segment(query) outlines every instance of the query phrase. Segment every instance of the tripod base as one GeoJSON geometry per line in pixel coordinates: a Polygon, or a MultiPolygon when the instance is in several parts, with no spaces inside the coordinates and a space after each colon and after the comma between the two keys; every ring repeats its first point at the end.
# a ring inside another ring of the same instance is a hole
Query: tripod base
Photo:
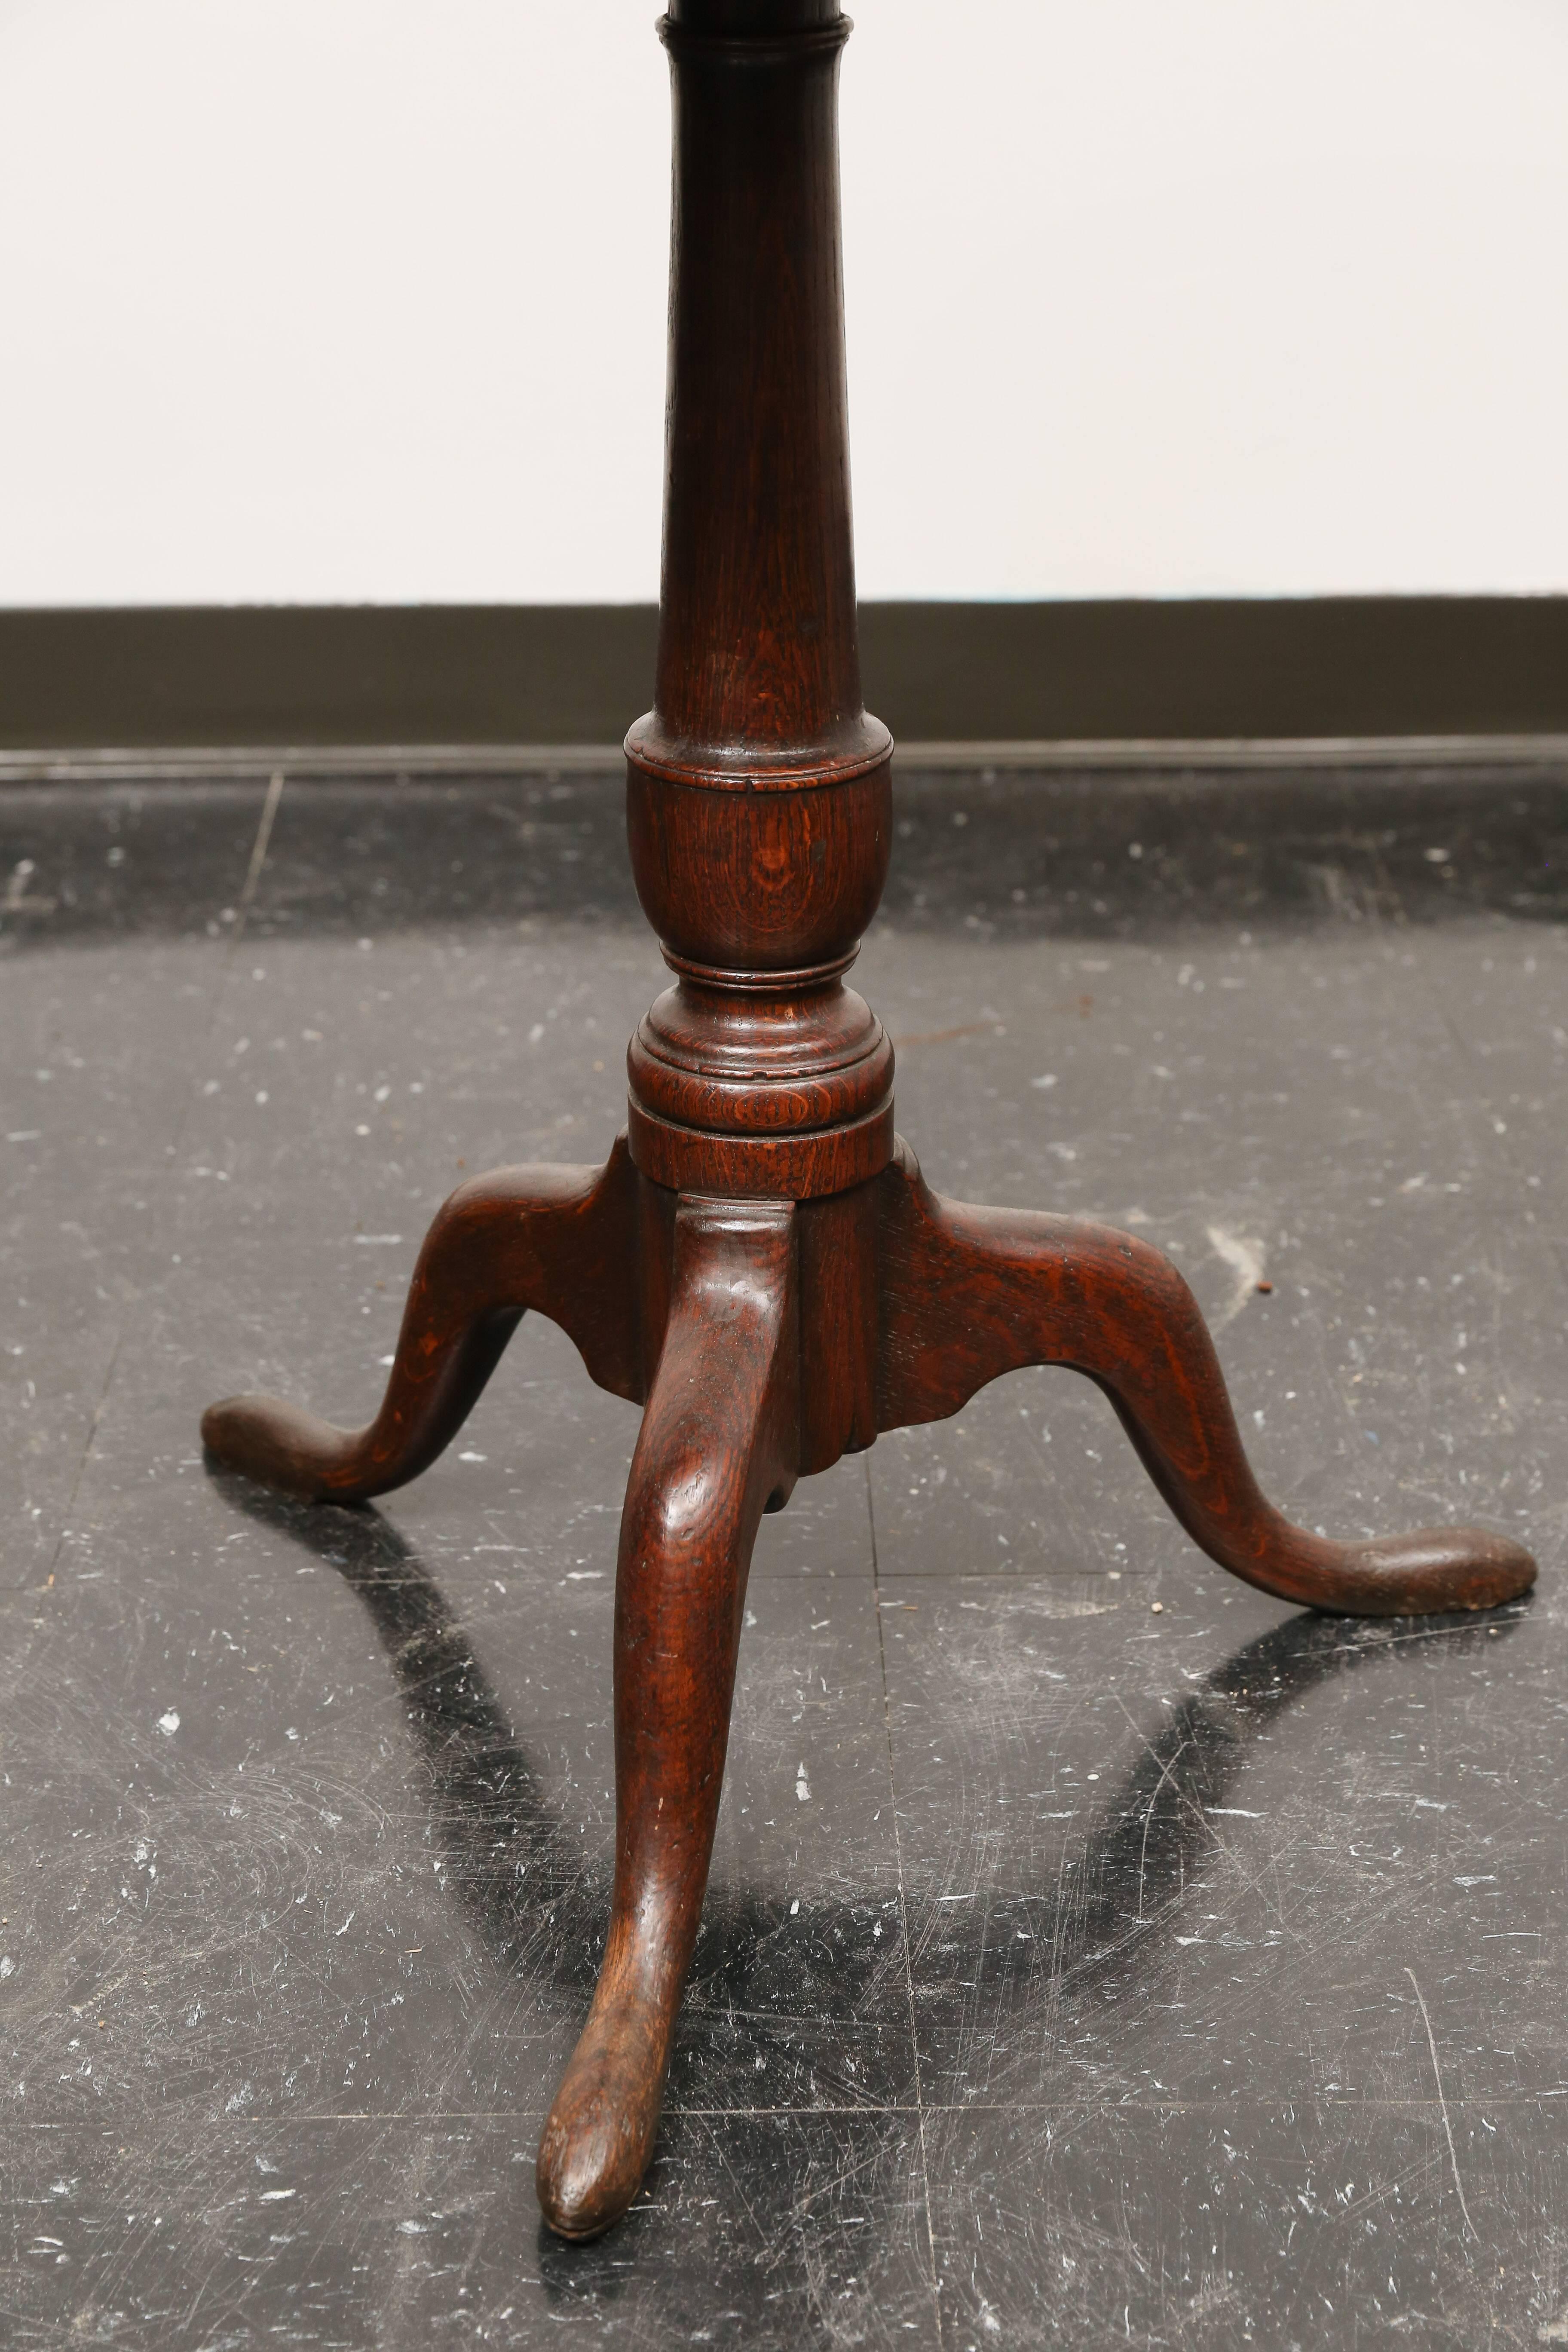
{"type": "Polygon", "coordinates": [[[903,1144],[889,1168],[849,1192],[802,1202],[679,1195],[638,1173],[621,1139],[605,1170],[504,1171],[462,1186],[440,1213],[421,1252],[384,1402],[368,1429],[350,1434],[270,1398],[237,1397],[208,1409],[204,1442],[226,1466],[309,1499],[353,1502],[392,1490],[429,1465],[458,1431],[525,1310],[545,1313],[574,1339],[595,1381],[646,1406],[621,1525],[615,1624],[617,1838],[609,1936],[591,2013],[546,2123],[537,2160],[541,2207],[561,2236],[590,2239],[617,2221],[636,2195],[653,2150],[676,2014],[696,1937],[716,1826],[747,1573],[761,1514],[785,1502],[797,1477],[870,1444],[879,1432],[948,1416],[1000,1373],[1029,1364],[1067,1364],[1102,1387],[1165,1501],[1197,1544],[1224,1569],[1283,1599],[1331,1612],[1392,1615],[1488,1608],[1518,1597],[1535,1580],[1535,1561],[1511,1539],[1475,1528],[1441,1528],[1349,1545],[1303,1532],[1266,1501],[1247,1462],[1211,1339],[1184,1278],[1163,1255],[1134,1237],[1082,1219],[963,1207],[932,1195],[903,1144]]]}

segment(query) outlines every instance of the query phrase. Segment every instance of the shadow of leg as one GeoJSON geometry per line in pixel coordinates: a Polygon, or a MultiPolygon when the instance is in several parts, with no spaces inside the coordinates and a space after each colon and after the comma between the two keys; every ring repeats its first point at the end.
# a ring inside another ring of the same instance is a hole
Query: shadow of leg
{"type": "MultiPolygon", "coordinates": [[[[496,1965],[510,1971],[528,1965],[528,1951],[580,1954],[595,1943],[594,1889],[566,1822],[541,1793],[539,1777],[459,1616],[416,1552],[390,1523],[370,1509],[307,1508],[219,1470],[214,1475],[226,1498],[247,1516],[336,1569],[367,1609],[406,1703],[406,1719],[428,1769],[430,1818],[452,1863],[448,1882],[496,1965]]],[[[1064,1898],[1049,1980],[1054,1991],[1113,1977],[1129,1946],[1172,1958],[1184,1895],[1214,1848],[1206,1810],[1226,1804],[1256,1742],[1272,1731],[1289,1708],[1341,1674],[1380,1671],[1406,1654],[1412,1639],[1470,1656],[1519,1621],[1513,1611],[1486,1628],[1468,1619],[1408,1632],[1294,1616],[1226,1658],[1169,1709],[1106,1809],[1104,1822],[1085,1843],[1071,1896],[1064,1898]]],[[[988,1937],[979,1911],[943,1920],[958,1975],[1012,2006],[1038,2001],[1038,1983],[1016,1972],[1009,1948],[988,1937]]],[[[753,2004],[746,1956],[771,1943],[778,1907],[761,1888],[732,1888],[713,1927],[731,1952],[731,2001],[742,2011],[753,2004]]],[[[862,1915],[828,1900],[818,1907],[817,1934],[832,1948],[853,1941],[862,1915]]],[[[542,2231],[541,2250],[566,2259],[556,2234],[542,2231]]]]}
{"type": "Polygon", "coordinates": [[[426,1769],[428,1818],[451,1864],[447,1881],[462,1898],[488,1951],[500,1965],[516,1968],[531,1946],[541,1950],[543,1908],[556,1916],[547,1948],[576,1955],[594,1941],[597,1920],[579,1845],[558,1811],[542,1797],[540,1773],[516,1736],[507,1709],[480,1661],[473,1637],[417,1553],[395,1527],[371,1507],[303,1506],[218,1468],[214,1479],[229,1505],[336,1570],[363,1604],[385,1653],[405,1703],[404,1716],[426,1769]]]}

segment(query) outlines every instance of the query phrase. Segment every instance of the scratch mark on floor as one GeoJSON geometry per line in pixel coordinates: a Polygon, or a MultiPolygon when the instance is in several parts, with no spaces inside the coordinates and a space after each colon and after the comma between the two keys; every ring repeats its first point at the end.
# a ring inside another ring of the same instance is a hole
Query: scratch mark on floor
{"type": "Polygon", "coordinates": [[[1455,2145],[1442,2083],[1436,2041],[1427,2008],[1414,1973],[1407,1965],[1405,1970],[1414,1988],[1426,2030],[1436,2087],[1441,2118],[1447,2139],[1454,2183],[1466,2225],[1472,2236],[1479,2238],[1468,2210],[1458,2169],[1455,2145]]]}
{"type": "Polygon", "coordinates": [[[1141,1921],[1144,1916],[1144,1893],[1147,1845],[1152,1817],[1162,1788],[1170,1777],[1175,1763],[1192,1742],[1184,1738],[1163,1768],[1145,1813],[1140,1857],[1138,1917],[1141,1921]]]}

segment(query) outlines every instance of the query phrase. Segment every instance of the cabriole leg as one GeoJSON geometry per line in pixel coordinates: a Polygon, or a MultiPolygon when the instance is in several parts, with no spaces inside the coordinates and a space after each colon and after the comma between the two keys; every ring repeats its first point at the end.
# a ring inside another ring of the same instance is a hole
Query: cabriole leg
{"type": "Polygon", "coordinates": [[[551,2227],[570,2239],[592,2238],[616,2221],[634,2198],[652,2154],[677,2009],[697,1934],[718,1813],[745,1586],[756,1529],[766,1504],[789,1493],[798,1459],[795,1209],[785,1204],[682,1200],[676,1217],[670,1318],[632,1465],[620,1538],[614,1643],[617,1835],[610,1927],[593,2009],[546,2122],[538,2157],[539,2200],[551,2227]]]}
{"type": "Polygon", "coordinates": [[[637,1180],[622,1139],[604,1169],[535,1167],[496,1171],[462,1185],[445,1203],[421,1249],[384,1400],[375,1420],[359,1432],[342,1430],[288,1402],[260,1395],[239,1395],[209,1407],[201,1423],[204,1444],[217,1461],[262,1483],[312,1500],[354,1502],[392,1490],[416,1476],[443,1452],[471,1411],[525,1310],[540,1311],[568,1331],[598,1384],[632,1399],[642,1394],[638,1358],[636,1202],[637,1180]]]}
{"type": "Polygon", "coordinates": [[[887,1429],[945,1417],[1001,1372],[1029,1364],[1060,1364],[1083,1371],[1104,1389],[1160,1492],[1194,1540],[1224,1569],[1279,1597],[1325,1611],[1382,1616],[1493,1607],[1527,1591],[1537,1574],[1533,1558],[1509,1538],[1474,1528],[1441,1528],[1354,1543],[1337,1542],[1295,1527],[1262,1496],[1246,1457],[1213,1343],[1188,1286],[1166,1257],[1133,1236],[1083,1219],[965,1206],[937,1198],[924,1183],[906,1146],[885,1180],[879,1426],[887,1429]]]}

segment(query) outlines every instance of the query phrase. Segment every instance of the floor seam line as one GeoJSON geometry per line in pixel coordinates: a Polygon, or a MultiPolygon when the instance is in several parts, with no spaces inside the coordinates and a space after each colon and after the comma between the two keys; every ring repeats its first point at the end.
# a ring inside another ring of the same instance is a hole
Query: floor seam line
{"type": "Polygon", "coordinates": [[[930,2278],[939,2350],[944,2339],[930,2179],[909,1912],[899,1823],[886,1646],[880,1601],[879,1567],[868,1450],[863,1458],[874,1597],[888,1759],[889,1806],[893,1832],[914,2085],[914,2101],[921,2184],[926,2217],[930,2278]]]}
{"type": "MultiPolygon", "coordinates": [[[[271,834],[285,784],[285,771],[279,767],[270,777],[235,911],[235,925],[220,958],[218,985],[216,991],[206,1034],[206,1043],[210,1048],[222,1015],[237,953],[245,937],[247,923],[270,844],[271,834]]],[[[195,1078],[194,1074],[173,1139],[172,1155],[177,1158],[195,1105],[195,1078]]]]}
{"type": "MultiPolygon", "coordinates": [[[[237,907],[237,925],[219,963],[219,981],[206,1033],[209,1045],[226,996],[226,988],[269,845],[273,824],[283,791],[285,772],[279,767],[270,778],[237,907]]],[[[126,1337],[130,1317],[121,1318],[63,1511],[61,1525],[50,1559],[44,1591],[53,1589],[78,1496],[89,1462],[126,1337]]],[[[194,1076],[174,1126],[167,1155],[177,1160],[195,1102],[194,1076]]],[[[146,1306],[143,1298],[133,1301],[132,1310],[146,1306]]]]}

